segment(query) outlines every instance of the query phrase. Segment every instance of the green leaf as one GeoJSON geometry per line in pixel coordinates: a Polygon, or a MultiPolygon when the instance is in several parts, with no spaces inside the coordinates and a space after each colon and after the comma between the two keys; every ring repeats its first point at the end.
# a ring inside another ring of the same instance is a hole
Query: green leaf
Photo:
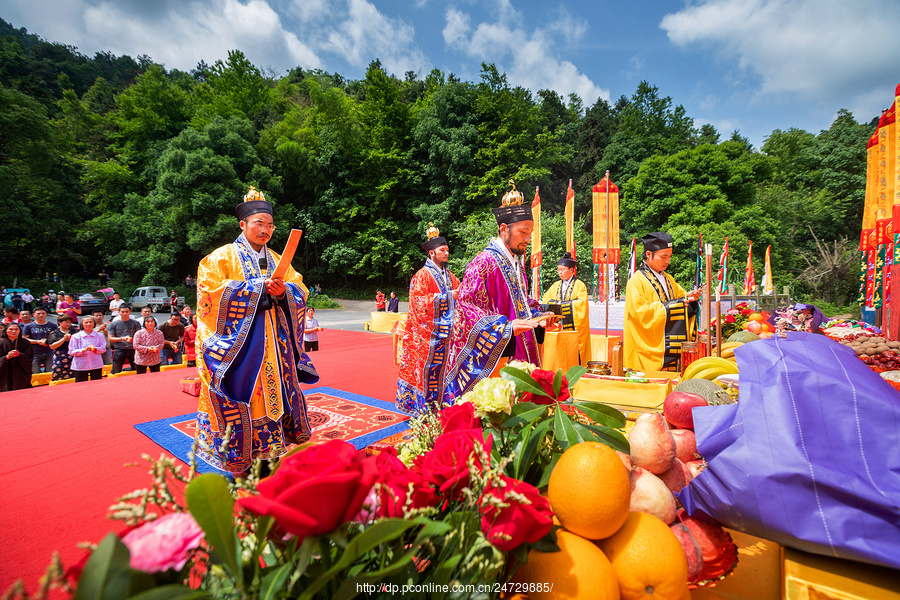
{"type": "Polygon", "coordinates": [[[543,473],[541,479],[536,486],[540,490],[545,490],[548,484],[550,476],[553,470],[561,455],[561,453],[555,453],[552,457],[550,463],[543,473]]]}
{"type": "Polygon", "coordinates": [[[554,419],[554,430],[555,438],[557,442],[563,450],[567,449],[572,446],[583,441],[579,433],[575,429],[570,419],[561,406],[557,407],[554,419]]]}
{"type": "Polygon", "coordinates": [[[263,553],[267,540],[268,534],[275,522],[273,517],[269,516],[259,516],[257,520],[256,535],[256,544],[254,548],[253,560],[258,559],[263,553]]]}
{"type": "Polygon", "coordinates": [[[503,423],[503,428],[509,428],[533,422],[545,414],[548,410],[549,405],[537,405],[533,403],[527,402],[514,405],[512,411],[512,416],[503,423]]]}
{"type": "Polygon", "coordinates": [[[587,372],[586,368],[580,365],[574,365],[568,369],[566,373],[566,377],[568,384],[570,390],[573,390],[576,384],[581,377],[587,372]]]}
{"type": "Polygon", "coordinates": [[[529,431],[527,441],[520,453],[516,455],[514,459],[515,469],[514,479],[523,479],[539,452],[540,445],[552,421],[546,419],[529,431]]]}
{"type": "Polygon", "coordinates": [[[548,396],[544,390],[537,383],[532,376],[522,370],[511,367],[505,367],[500,370],[501,377],[513,382],[519,391],[528,392],[541,396],[548,396]]]}
{"type": "Polygon", "coordinates": [[[195,590],[185,586],[177,584],[172,584],[154,588],[136,595],[131,596],[129,600],[202,600],[214,598],[207,591],[195,590]]]}
{"type": "MultiPolygon", "coordinates": [[[[108,585],[124,575],[130,579],[130,554],[128,549],[114,533],[108,533],[92,553],[86,564],[78,581],[78,585],[74,598],[78,600],[100,600],[104,598],[114,599],[106,594],[108,585]]],[[[127,587],[119,598],[124,598],[127,593],[127,587]]],[[[121,583],[116,583],[114,587],[120,587],[121,583]]]]}
{"type": "Polygon", "coordinates": [[[273,600],[278,593],[282,591],[285,583],[292,570],[294,563],[287,563],[273,570],[265,575],[262,579],[260,587],[260,592],[259,596],[260,600],[273,600]]]}
{"type": "Polygon", "coordinates": [[[616,450],[626,453],[630,453],[630,446],[627,440],[623,434],[615,429],[604,426],[589,425],[580,423],[575,424],[576,429],[585,433],[590,432],[587,436],[616,450]]]}
{"type": "Polygon", "coordinates": [[[562,383],[562,379],[563,375],[561,369],[557,369],[556,373],[555,373],[553,385],[554,395],[557,398],[559,398],[562,383]]]}
{"type": "Polygon", "coordinates": [[[300,600],[316,598],[316,594],[341,572],[366,553],[380,545],[395,539],[403,534],[411,528],[434,522],[426,519],[407,520],[401,519],[383,519],[375,523],[350,541],[339,559],[335,564],[319,577],[299,595],[300,600]]]}
{"type": "Polygon", "coordinates": [[[556,532],[558,527],[554,525],[547,534],[533,544],[532,545],[533,548],[541,552],[556,552],[560,551],[557,541],[557,536],[556,532]]]}
{"type": "Polygon", "coordinates": [[[458,565],[462,559],[462,554],[456,554],[439,564],[430,577],[431,581],[437,585],[442,585],[449,584],[458,565]]]}
{"type": "Polygon", "coordinates": [[[189,511],[205,533],[206,539],[229,570],[242,583],[244,570],[240,567],[239,544],[233,523],[234,502],[225,479],[219,475],[210,473],[201,475],[189,483],[185,493],[189,511]]]}
{"type": "Polygon", "coordinates": [[[588,401],[577,401],[572,404],[574,406],[595,422],[611,427],[620,428],[625,426],[626,420],[625,415],[616,409],[598,402],[588,401]]]}

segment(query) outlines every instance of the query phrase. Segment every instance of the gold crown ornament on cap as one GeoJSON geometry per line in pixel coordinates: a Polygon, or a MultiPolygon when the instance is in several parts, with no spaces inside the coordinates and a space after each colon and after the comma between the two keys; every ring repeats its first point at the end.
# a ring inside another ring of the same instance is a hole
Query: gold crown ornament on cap
{"type": "Polygon", "coordinates": [[[422,244],[422,248],[427,252],[442,246],[447,245],[447,240],[443,237],[441,237],[438,229],[433,223],[429,223],[429,226],[426,232],[426,242],[422,244]]]}
{"type": "Polygon", "coordinates": [[[516,190],[515,182],[511,179],[507,183],[513,188],[504,195],[501,202],[501,206],[507,206],[522,205],[524,198],[522,193],[516,190]]]}
{"type": "Polygon", "coordinates": [[[243,220],[253,214],[262,213],[273,214],[273,210],[272,206],[265,198],[262,192],[255,189],[252,185],[240,204],[235,207],[239,219],[243,220]]]}
{"type": "Polygon", "coordinates": [[[248,191],[243,200],[244,202],[255,201],[266,201],[264,194],[260,191],[256,190],[254,186],[250,186],[248,191]]]}

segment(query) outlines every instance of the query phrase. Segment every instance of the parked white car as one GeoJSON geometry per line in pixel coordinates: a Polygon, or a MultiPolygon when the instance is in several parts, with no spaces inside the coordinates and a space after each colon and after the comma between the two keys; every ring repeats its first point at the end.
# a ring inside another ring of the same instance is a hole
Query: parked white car
{"type": "MultiPolygon", "coordinates": [[[[165,308],[170,308],[170,295],[167,288],[159,286],[144,286],[134,290],[129,300],[133,309],[138,310],[146,306],[150,306],[153,312],[160,312],[165,308]]],[[[183,296],[179,296],[177,301],[179,309],[185,305],[185,299],[183,296]]]]}

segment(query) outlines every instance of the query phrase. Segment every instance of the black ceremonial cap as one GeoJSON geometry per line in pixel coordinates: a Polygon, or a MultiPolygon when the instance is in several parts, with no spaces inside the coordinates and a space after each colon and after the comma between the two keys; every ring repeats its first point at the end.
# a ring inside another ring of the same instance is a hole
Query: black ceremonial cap
{"type": "Polygon", "coordinates": [[[562,258],[558,261],[558,265],[567,267],[568,268],[574,268],[577,266],[577,262],[572,258],[570,252],[565,252],[562,258]]]}
{"type": "Polygon", "coordinates": [[[672,248],[672,236],[664,232],[652,232],[643,237],[642,240],[644,251],[649,251],[653,252],[664,249],[672,248]]]}
{"type": "Polygon", "coordinates": [[[241,221],[254,214],[261,213],[265,213],[273,215],[273,206],[267,201],[262,193],[251,186],[243,201],[235,207],[236,213],[241,221]]]}

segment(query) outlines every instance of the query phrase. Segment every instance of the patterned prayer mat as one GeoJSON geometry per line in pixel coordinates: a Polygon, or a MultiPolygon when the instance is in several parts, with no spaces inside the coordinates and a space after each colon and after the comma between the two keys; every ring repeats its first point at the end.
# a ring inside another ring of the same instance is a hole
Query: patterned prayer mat
{"type": "MultiPolygon", "coordinates": [[[[400,435],[407,429],[409,416],[398,411],[393,403],[380,400],[327,387],[319,387],[303,391],[308,407],[308,416],[313,434],[312,443],[342,438],[361,450],[374,443],[390,438],[399,441],[400,435]]],[[[188,414],[138,424],[134,427],[186,464],[193,440],[196,423],[196,413],[188,414]]],[[[198,461],[198,471],[202,473],[212,472],[223,473],[202,461],[198,461]]]]}

